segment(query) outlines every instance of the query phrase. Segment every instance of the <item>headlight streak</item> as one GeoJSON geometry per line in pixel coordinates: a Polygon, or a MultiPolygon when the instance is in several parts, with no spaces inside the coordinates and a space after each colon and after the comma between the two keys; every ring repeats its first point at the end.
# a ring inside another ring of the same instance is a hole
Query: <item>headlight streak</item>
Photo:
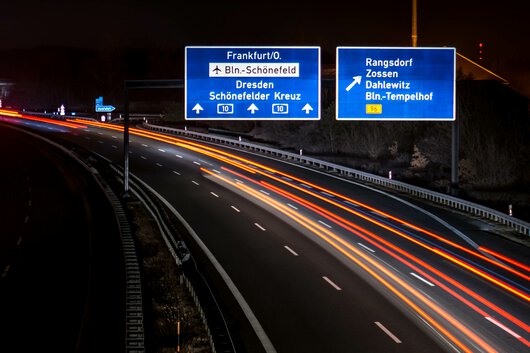
{"type": "MultiPolygon", "coordinates": [[[[470,296],[505,318],[530,333],[530,326],[520,320],[458,282],[425,262],[372,232],[324,209],[303,199],[264,182],[259,183],[255,182],[257,184],[268,188],[282,196],[298,203],[310,210],[324,217],[337,224],[346,230],[358,236],[384,252],[388,254],[428,279],[453,296],[467,305],[485,318],[492,316],[487,313],[438,280],[405,259],[388,249],[389,248],[402,255],[425,268],[470,296]],[[384,244],[387,248],[378,243],[384,244]]],[[[530,347],[530,342],[519,336],[518,339],[524,344],[530,347]]]]}
{"type": "MultiPolygon", "coordinates": [[[[397,229],[365,215],[365,214],[345,206],[338,202],[325,197],[305,188],[294,185],[282,179],[267,174],[263,174],[274,180],[310,195],[316,198],[326,202],[355,215],[406,239],[415,244],[435,253],[459,266],[460,266],[493,283],[527,301],[530,302],[530,296],[523,292],[509,285],[486,273],[447,253],[443,252],[436,248],[427,245],[397,229]]],[[[523,274],[520,274],[521,277],[527,277],[523,274]]],[[[512,269],[512,271],[518,272],[512,269]]]]}
{"type": "Polygon", "coordinates": [[[393,293],[444,336],[465,352],[473,352],[468,347],[454,336],[449,330],[445,328],[381,275],[377,274],[375,269],[407,291],[407,292],[449,323],[456,329],[478,345],[487,352],[496,352],[496,350],[448,313],[434,303],[420,292],[357,248],[328,229],[309,219],[300,214],[291,208],[245,185],[234,182],[218,174],[212,172],[204,168],[199,168],[204,172],[260,200],[293,220],[316,235],[337,250],[378,281],[393,293]]]}
{"type": "MultiPolygon", "coordinates": [[[[464,261],[458,259],[424,244],[419,241],[392,227],[386,225],[381,222],[360,213],[322,196],[312,191],[290,183],[283,179],[274,176],[269,173],[274,173],[293,180],[310,186],[314,188],[358,205],[395,221],[406,225],[413,229],[428,235],[468,253],[478,257],[487,262],[504,269],[523,278],[529,277],[517,271],[510,267],[495,261],[477,252],[470,250],[431,232],[384,212],[365,204],[291,175],[274,169],[252,161],[218,149],[166,135],[149,131],[133,128],[131,128],[131,133],[190,149],[236,166],[240,168],[242,164],[234,164],[234,161],[228,162],[227,157],[232,158],[237,160],[267,171],[267,173],[263,172],[258,169],[251,169],[253,173],[258,173],[272,179],[298,190],[309,194],[321,200],[336,206],[398,235],[445,258],[450,261],[493,283],[525,300],[530,302],[530,296],[512,287],[488,274],[469,265],[464,261]]],[[[89,123],[101,127],[107,127],[104,123],[89,123]]],[[[245,165],[244,167],[248,171],[249,166],[245,165]]]]}
{"type": "MultiPolygon", "coordinates": [[[[379,242],[422,266],[459,289],[497,313],[526,331],[530,333],[530,326],[520,320],[479,295],[445,274],[416,257],[372,232],[345,219],[321,207],[266,182],[258,182],[241,174],[224,167],[221,168],[226,171],[261,187],[265,187],[274,192],[290,200],[295,202],[337,224],[352,233],[360,237],[414,270],[433,282],[453,296],[486,318],[491,316],[457,293],[422,270],[401,257],[378,244],[379,242]]],[[[519,336],[518,339],[524,344],[530,347],[530,342],[519,336]]]]}

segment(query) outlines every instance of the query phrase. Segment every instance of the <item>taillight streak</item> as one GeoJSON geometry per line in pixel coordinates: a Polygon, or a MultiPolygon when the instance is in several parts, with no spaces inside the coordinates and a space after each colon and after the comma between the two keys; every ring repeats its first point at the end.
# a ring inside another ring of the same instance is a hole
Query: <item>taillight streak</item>
{"type": "Polygon", "coordinates": [[[342,238],[329,230],[321,226],[290,208],[259,192],[243,184],[239,184],[212,172],[202,167],[202,171],[259,199],[268,205],[276,209],[306,228],[335,248],[382,284],[416,312],[424,319],[446,337],[465,352],[473,352],[445,328],[398,289],[376,272],[372,268],[376,269],[406,290],[409,293],[443,318],[454,327],[488,352],[497,352],[478,336],[461,323],[414,288],[400,278],[342,238]],[[371,268],[365,263],[370,264],[371,268]]]}
{"type": "MultiPolygon", "coordinates": [[[[290,200],[296,202],[358,236],[411,268],[439,286],[441,288],[458,299],[484,317],[489,317],[490,315],[430,275],[413,264],[388,249],[389,248],[425,268],[478,301],[528,332],[530,332],[530,326],[520,320],[492,303],[430,265],[372,232],[345,219],[321,207],[270,184],[265,182],[260,182],[252,181],[261,187],[265,187],[290,200]],[[387,248],[380,244],[384,244],[387,248]]],[[[530,343],[521,337],[519,340],[526,345],[530,347],[530,343]]],[[[228,169],[224,168],[227,172],[233,172],[228,169]]],[[[247,178],[250,182],[252,179],[247,178]]],[[[244,176],[236,174],[240,177],[244,176]]]]}
{"type": "MultiPolygon", "coordinates": [[[[304,180],[263,165],[239,156],[207,146],[181,139],[157,133],[139,129],[131,128],[130,131],[134,134],[172,144],[195,151],[225,162],[252,173],[258,173],[293,188],[313,196],[321,200],[336,206],[383,228],[435,253],[468,270],[475,274],[530,302],[530,296],[516,289],[486,273],[471,266],[466,263],[439,250],[426,245],[419,241],[394,228],[372,218],[355,211],[334,201],[269,174],[242,164],[232,162],[228,162],[228,157],[238,160],[270,172],[287,177],[298,182],[311,186],[311,187],[363,207],[367,209],[380,214],[388,218],[406,225],[413,229],[433,237],[445,243],[455,247],[469,254],[476,256],[489,263],[502,268],[507,271],[528,280],[530,277],[510,267],[489,258],[477,252],[465,248],[451,241],[422,228],[370,206],[304,180]]],[[[106,127],[103,123],[90,123],[97,126],[106,127]]]]}

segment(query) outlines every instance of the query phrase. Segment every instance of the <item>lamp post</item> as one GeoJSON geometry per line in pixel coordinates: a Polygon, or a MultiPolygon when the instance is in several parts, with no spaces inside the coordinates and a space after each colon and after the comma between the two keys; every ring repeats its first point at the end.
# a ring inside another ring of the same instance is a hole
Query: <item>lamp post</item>
{"type": "Polygon", "coordinates": [[[412,37],[411,35],[412,43],[412,47],[416,47],[417,45],[417,36],[418,38],[417,31],[417,0],[412,0],[412,37]]]}

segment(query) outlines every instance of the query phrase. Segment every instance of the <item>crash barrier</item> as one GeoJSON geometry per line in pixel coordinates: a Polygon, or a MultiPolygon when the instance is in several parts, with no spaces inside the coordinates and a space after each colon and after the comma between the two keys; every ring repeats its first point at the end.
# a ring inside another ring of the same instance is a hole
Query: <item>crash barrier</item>
{"type": "MultiPolygon", "coordinates": [[[[186,287],[195,304],[206,331],[211,349],[213,353],[220,352],[232,353],[236,352],[227,324],[222,312],[208,283],[193,259],[182,237],[182,227],[177,220],[172,220],[171,216],[163,202],[136,176],[130,174],[130,191],[142,204],[151,215],[157,224],[163,239],[172,256],[179,268],[179,282],[186,287]]],[[[123,179],[123,169],[113,164],[109,165],[115,172],[123,179]]]]}

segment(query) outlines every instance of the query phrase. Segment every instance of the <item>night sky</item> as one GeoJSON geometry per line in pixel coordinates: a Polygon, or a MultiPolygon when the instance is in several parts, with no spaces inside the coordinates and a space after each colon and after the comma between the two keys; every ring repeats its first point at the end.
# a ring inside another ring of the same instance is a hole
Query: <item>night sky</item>
{"type": "MultiPolygon", "coordinates": [[[[345,1],[327,0],[316,4],[305,1],[200,1],[126,0],[18,0],[3,2],[0,11],[1,50],[22,49],[43,46],[70,46],[84,48],[122,47],[157,48],[183,47],[187,45],[229,45],[253,46],[266,45],[313,45],[322,47],[322,51],[334,60],[335,46],[410,46],[412,0],[345,1]]],[[[530,97],[530,18],[527,0],[506,0],[498,2],[473,0],[418,0],[418,46],[432,47],[443,46],[455,47],[458,53],[478,61],[478,44],[484,43],[483,65],[508,80],[515,89],[530,97]]]]}

